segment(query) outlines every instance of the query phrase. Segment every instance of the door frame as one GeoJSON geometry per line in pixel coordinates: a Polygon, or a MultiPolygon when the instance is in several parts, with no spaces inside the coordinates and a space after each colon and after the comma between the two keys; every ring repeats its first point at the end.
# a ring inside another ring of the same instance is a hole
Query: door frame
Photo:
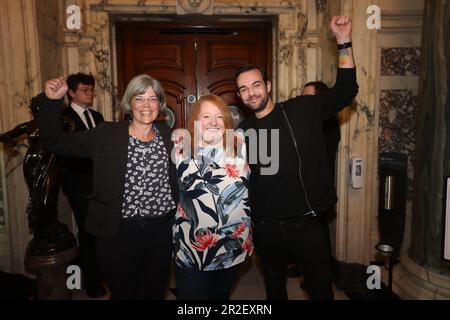
{"type": "Polygon", "coordinates": [[[223,20],[231,17],[223,16],[201,16],[191,17],[187,19],[182,16],[168,16],[163,19],[157,15],[153,16],[148,16],[145,20],[139,21],[134,20],[129,22],[123,15],[120,20],[115,21],[112,32],[115,36],[114,47],[115,45],[116,61],[112,66],[117,76],[115,82],[120,96],[125,91],[124,75],[123,65],[118,66],[123,57],[122,46],[118,45],[123,40],[120,26],[139,27],[153,23],[156,28],[164,29],[179,28],[181,32],[183,29],[188,33],[192,31],[200,29],[204,32],[206,30],[213,32],[214,31],[236,28],[246,28],[250,26],[260,25],[262,27],[267,28],[268,23],[273,31],[267,33],[268,38],[266,51],[268,51],[266,65],[267,73],[270,79],[272,79],[273,61],[273,46],[273,32],[275,16],[252,17],[252,19],[233,19],[230,21],[223,20]]]}

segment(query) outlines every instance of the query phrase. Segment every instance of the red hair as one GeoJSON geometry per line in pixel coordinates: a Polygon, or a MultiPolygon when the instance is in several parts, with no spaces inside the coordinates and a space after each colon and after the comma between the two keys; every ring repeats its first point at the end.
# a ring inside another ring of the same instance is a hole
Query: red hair
{"type": "Polygon", "coordinates": [[[195,103],[192,109],[189,117],[187,123],[187,130],[189,131],[191,138],[191,156],[195,158],[195,150],[199,143],[199,137],[195,133],[194,123],[199,120],[202,105],[206,102],[209,102],[216,106],[219,109],[223,116],[224,124],[226,130],[223,138],[223,147],[227,155],[235,156],[237,154],[236,152],[237,142],[235,136],[229,137],[227,135],[227,130],[234,130],[234,125],[232,120],[231,113],[227,105],[224,100],[220,97],[216,95],[212,94],[208,94],[200,97],[195,103]],[[233,150],[227,150],[227,139],[231,138],[233,139],[233,150]],[[197,141],[193,138],[196,137],[197,141]]]}

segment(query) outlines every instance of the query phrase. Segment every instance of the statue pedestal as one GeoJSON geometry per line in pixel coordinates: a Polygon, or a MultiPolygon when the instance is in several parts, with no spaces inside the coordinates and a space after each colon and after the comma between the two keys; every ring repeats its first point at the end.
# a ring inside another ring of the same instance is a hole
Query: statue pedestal
{"type": "Polygon", "coordinates": [[[37,300],[71,300],[72,296],[71,292],[67,287],[66,283],[67,275],[66,271],[69,264],[78,254],[78,247],[75,245],[63,251],[57,253],[46,255],[38,256],[27,253],[25,259],[25,267],[32,272],[36,274],[37,296],[37,300]]]}

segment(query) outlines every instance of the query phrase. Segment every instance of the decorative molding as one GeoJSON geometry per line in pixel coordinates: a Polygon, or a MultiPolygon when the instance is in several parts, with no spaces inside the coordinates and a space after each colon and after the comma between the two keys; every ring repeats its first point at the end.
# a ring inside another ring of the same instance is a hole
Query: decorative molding
{"type": "Polygon", "coordinates": [[[282,3],[276,7],[272,4],[268,5],[264,4],[250,3],[245,4],[245,3],[237,5],[233,4],[228,5],[218,4],[218,3],[214,5],[214,14],[219,14],[223,15],[228,14],[242,14],[265,15],[281,15],[285,13],[289,14],[293,11],[296,11],[300,8],[290,3],[282,3]]]}
{"type": "Polygon", "coordinates": [[[209,15],[213,14],[213,6],[214,8],[213,0],[177,0],[176,3],[176,10],[177,14],[181,15],[186,14],[202,14],[209,15]]]}
{"type": "Polygon", "coordinates": [[[380,33],[385,34],[393,34],[399,36],[399,34],[416,34],[422,30],[422,26],[418,26],[414,27],[413,26],[403,27],[390,27],[382,26],[380,33]]]}
{"type": "Polygon", "coordinates": [[[160,4],[150,3],[152,4],[142,3],[138,0],[136,4],[129,4],[129,2],[123,1],[125,3],[109,4],[98,4],[96,0],[85,0],[91,3],[89,6],[90,10],[104,12],[112,14],[134,15],[135,14],[176,14],[176,3],[166,4],[160,4]]]}
{"type": "MultiPolygon", "coordinates": [[[[279,63],[288,63],[288,61],[291,57],[294,51],[294,49],[297,45],[301,45],[304,41],[308,23],[306,16],[300,13],[298,15],[299,27],[298,31],[293,34],[286,35],[286,31],[280,31],[279,38],[280,41],[287,42],[286,44],[280,46],[279,53],[279,60],[278,58],[279,63]]],[[[304,63],[304,54],[305,53],[301,54],[299,52],[300,64],[304,63]]]]}
{"type": "Polygon", "coordinates": [[[423,18],[423,11],[418,10],[410,11],[397,11],[391,10],[393,11],[382,11],[381,16],[383,21],[384,19],[391,20],[412,20],[421,23],[421,22],[423,18]]]}
{"type": "Polygon", "coordinates": [[[379,33],[386,34],[413,33],[419,33],[422,31],[423,11],[382,11],[381,17],[382,21],[382,27],[379,33]]]}

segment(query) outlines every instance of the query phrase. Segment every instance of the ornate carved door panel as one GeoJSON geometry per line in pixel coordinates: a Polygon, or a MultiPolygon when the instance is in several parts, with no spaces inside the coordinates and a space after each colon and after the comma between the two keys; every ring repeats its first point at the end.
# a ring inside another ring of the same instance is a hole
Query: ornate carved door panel
{"type": "Polygon", "coordinates": [[[117,27],[118,33],[119,94],[122,95],[130,79],[137,74],[146,73],[159,80],[163,85],[167,95],[167,105],[172,111],[175,119],[174,128],[184,127],[192,104],[198,97],[209,92],[219,95],[230,105],[239,106],[245,115],[247,111],[243,107],[235,92],[234,75],[237,68],[244,63],[248,62],[255,63],[267,68],[270,75],[271,59],[271,23],[258,23],[246,24],[242,23],[205,25],[192,24],[176,25],[172,23],[119,23],[117,27]]]}

